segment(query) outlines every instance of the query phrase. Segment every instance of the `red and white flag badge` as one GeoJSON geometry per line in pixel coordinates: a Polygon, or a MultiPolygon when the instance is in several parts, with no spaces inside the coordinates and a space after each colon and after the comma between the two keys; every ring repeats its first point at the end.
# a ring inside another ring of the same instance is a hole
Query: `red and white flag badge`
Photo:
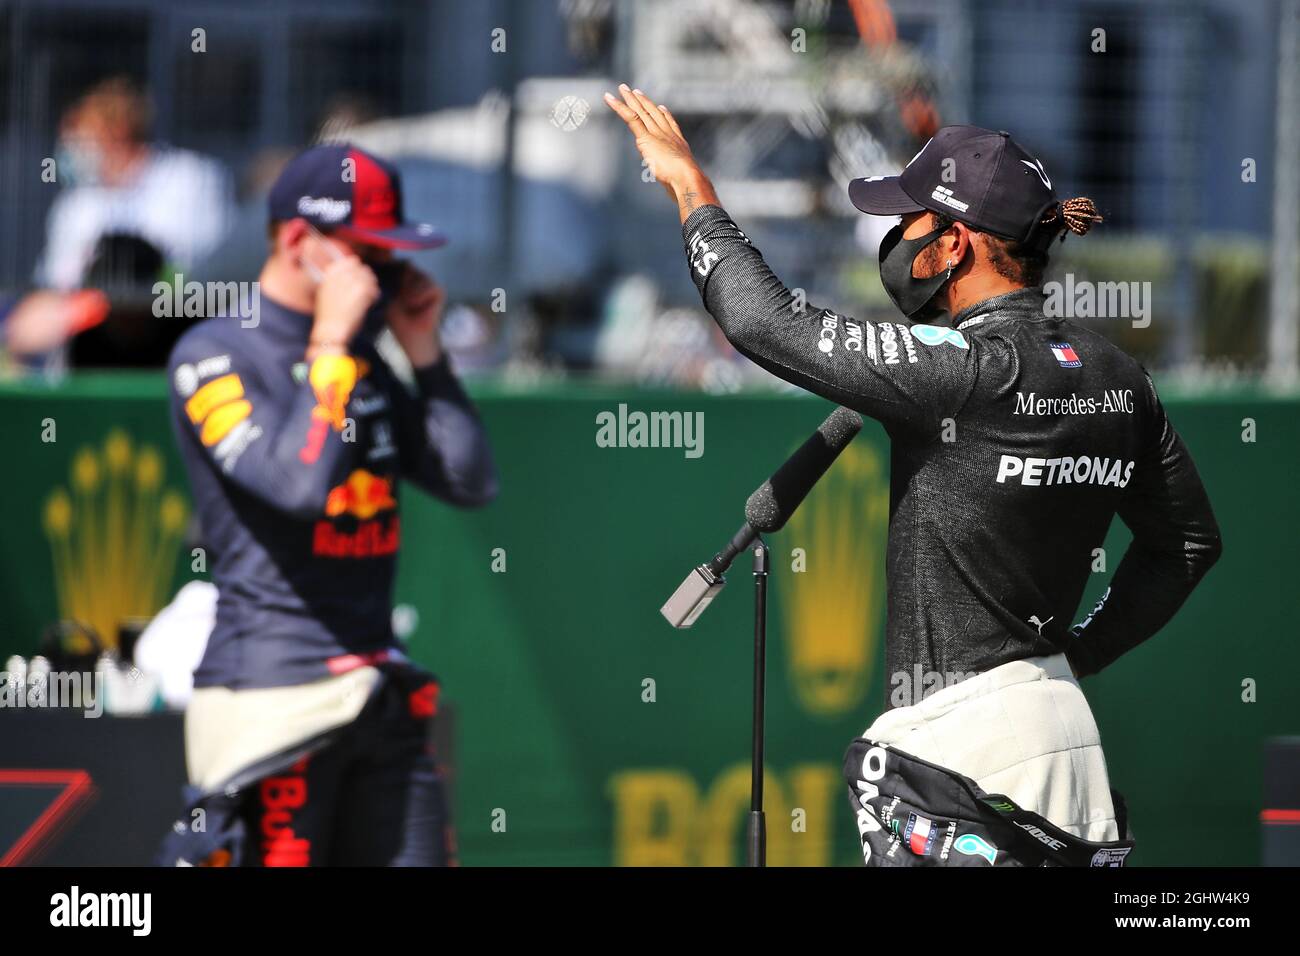
{"type": "Polygon", "coordinates": [[[909,815],[903,836],[909,848],[915,855],[922,856],[928,855],[933,846],[938,829],[930,819],[913,813],[909,815]]]}
{"type": "Polygon", "coordinates": [[[1074,368],[1081,367],[1083,363],[1069,343],[1063,342],[1059,343],[1049,343],[1050,348],[1060,365],[1066,368],[1074,368]]]}

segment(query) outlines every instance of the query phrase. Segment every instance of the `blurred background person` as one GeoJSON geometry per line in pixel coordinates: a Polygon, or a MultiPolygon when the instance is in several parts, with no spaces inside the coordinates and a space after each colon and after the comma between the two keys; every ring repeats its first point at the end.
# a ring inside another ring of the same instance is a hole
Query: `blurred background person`
{"type": "Polygon", "coordinates": [[[126,76],[114,76],[95,85],[69,108],[62,119],[52,171],[61,187],[48,215],[44,247],[34,275],[38,288],[21,299],[6,318],[6,339],[10,352],[33,359],[61,347],[67,339],[109,319],[113,299],[102,286],[123,283],[146,290],[168,270],[190,271],[212,252],[227,230],[232,197],[229,176],[218,162],[190,151],[175,148],[151,140],[152,111],[147,94],[126,76]],[[78,294],[92,280],[101,294],[78,294]],[[101,273],[91,276],[91,266],[100,261],[101,273]]]}

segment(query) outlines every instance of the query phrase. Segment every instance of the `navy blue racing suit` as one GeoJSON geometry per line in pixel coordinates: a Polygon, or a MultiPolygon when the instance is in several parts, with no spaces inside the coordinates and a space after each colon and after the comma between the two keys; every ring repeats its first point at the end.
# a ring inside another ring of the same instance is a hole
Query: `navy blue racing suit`
{"type": "MultiPolygon", "coordinates": [[[[444,357],[429,367],[415,369],[414,390],[400,381],[364,334],[346,356],[319,356],[310,367],[304,361],[313,316],[289,310],[262,296],[255,315],[207,320],[188,331],[174,348],[169,365],[173,426],[190,481],[211,573],[219,593],[216,622],[194,680],[196,690],[219,687],[241,690],[302,685],[369,665],[384,671],[384,680],[351,732],[370,741],[365,747],[336,732],[327,747],[276,771],[316,774],[307,789],[316,803],[297,807],[292,835],[317,847],[367,844],[367,839],[326,840],[337,818],[385,818],[385,809],[349,804],[349,799],[390,794],[426,821],[443,816],[441,788],[426,745],[437,692],[435,679],[402,657],[391,628],[392,588],[401,536],[399,486],[403,479],[455,507],[478,507],[491,501],[498,491],[496,471],[482,423],[444,357]]],[[[303,861],[300,854],[280,852],[279,858],[307,862],[382,862],[373,854],[332,853],[303,861]]],[[[421,837],[424,849],[388,862],[441,862],[446,850],[421,837]]],[[[249,826],[261,829],[267,806],[264,786],[246,808],[249,826]]],[[[250,856],[275,863],[275,845],[252,834],[250,856]]]]}

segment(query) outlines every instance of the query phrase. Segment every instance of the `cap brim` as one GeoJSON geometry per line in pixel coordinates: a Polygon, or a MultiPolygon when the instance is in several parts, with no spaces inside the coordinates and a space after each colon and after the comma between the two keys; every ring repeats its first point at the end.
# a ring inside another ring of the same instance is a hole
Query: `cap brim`
{"type": "Polygon", "coordinates": [[[898,176],[853,179],[848,185],[848,194],[854,206],[862,212],[873,215],[891,216],[923,211],[924,207],[915,202],[902,188],[898,176]]]}
{"type": "Polygon", "coordinates": [[[439,248],[449,242],[446,235],[429,224],[405,224],[392,229],[380,230],[361,229],[353,226],[338,226],[333,231],[348,238],[386,248],[407,250],[439,248]]]}

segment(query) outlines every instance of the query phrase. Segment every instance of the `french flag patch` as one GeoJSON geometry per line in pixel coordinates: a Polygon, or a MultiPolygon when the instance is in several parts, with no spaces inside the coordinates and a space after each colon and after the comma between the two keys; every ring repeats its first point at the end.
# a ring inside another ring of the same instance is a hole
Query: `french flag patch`
{"type": "Polygon", "coordinates": [[[909,815],[907,824],[904,831],[903,838],[909,848],[915,855],[922,856],[928,855],[933,845],[937,829],[932,821],[915,813],[909,815]]]}
{"type": "Polygon", "coordinates": [[[1066,368],[1074,368],[1081,367],[1083,363],[1069,343],[1061,342],[1059,343],[1049,343],[1050,348],[1060,365],[1066,368]]]}

